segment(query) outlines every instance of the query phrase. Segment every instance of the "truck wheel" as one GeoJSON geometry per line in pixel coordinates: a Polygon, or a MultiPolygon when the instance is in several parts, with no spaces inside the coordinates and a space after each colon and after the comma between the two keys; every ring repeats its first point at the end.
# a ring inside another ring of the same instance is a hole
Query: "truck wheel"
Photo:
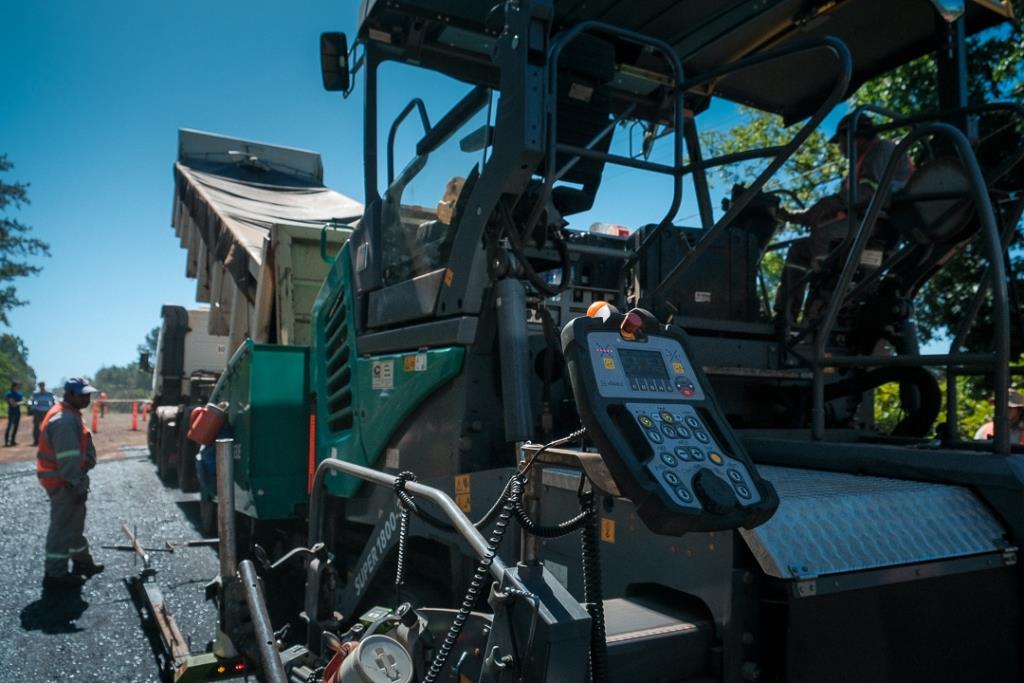
{"type": "Polygon", "coordinates": [[[176,450],[177,444],[175,423],[162,423],[158,429],[158,449],[157,464],[158,476],[165,485],[172,486],[177,485],[177,477],[175,465],[171,462],[172,453],[176,450]]]}
{"type": "Polygon", "coordinates": [[[217,528],[217,503],[203,495],[200,497],[200,533],[206,538],[216,537],[218,533],[217,528]]]}
{"type": "Polygon", "coordinates": [[[198,452],[198,445],[188,439],[186,435],[182,433],[179,440],[178,452],[177,481],[178,488],[184,493],[193,493],[199,490],[199,484],[196,471],[196,456],[198,452]]]}

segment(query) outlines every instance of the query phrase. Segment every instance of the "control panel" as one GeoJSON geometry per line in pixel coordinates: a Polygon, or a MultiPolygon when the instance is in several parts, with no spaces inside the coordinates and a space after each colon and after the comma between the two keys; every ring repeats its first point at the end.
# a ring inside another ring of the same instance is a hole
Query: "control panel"
{"type": "Polygon", "coordinates": [[[772,484],[761,478],[715,402],[708,383],[689,355],[683,331],[661,325],[652,314],[637,308],[624,315],[604,306],[594,308],[594,316],[575,318],[563,328],[562,341],[578,411],[590,437],[622,492],[634,502],[641,520],[655,533],[674,535],[689,531],[706,531],[755,526],[769,519],[779,503],[772,484]]]}

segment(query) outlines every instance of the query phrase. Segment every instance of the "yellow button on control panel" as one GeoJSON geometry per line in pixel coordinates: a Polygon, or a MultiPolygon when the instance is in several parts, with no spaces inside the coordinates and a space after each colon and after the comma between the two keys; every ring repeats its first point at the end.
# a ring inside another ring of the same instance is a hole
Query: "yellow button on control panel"
{"type": "Polygon", "coordinates": [[[672,414],[663,410],[659,412],[660,419],[666,423],[671,424],[674,422],[674,418],[672,414]]]}
{"type": "Polygon", "coordinates": [[[724,461],[721,455],[713,451],[709,453],[708,457],[711,462],[717,465],[722,465],[724,461]]]}

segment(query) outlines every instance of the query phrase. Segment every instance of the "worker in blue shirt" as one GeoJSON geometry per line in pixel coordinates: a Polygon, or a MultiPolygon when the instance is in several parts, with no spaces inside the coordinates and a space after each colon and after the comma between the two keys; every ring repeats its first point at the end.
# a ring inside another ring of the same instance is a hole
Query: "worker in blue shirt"
{"type": "Polygon", "coordinates": [[[32,445],[37,446],[39,441],[40,427],[43,420],[46,414],[55,404],[55,398],[52,392],[49,392],[46,388],[45,382],[38,382],[38,390],[32,394],[29,403],[29,410],[33,419],[33,440],[32,445]]]}
{"type": "Polygon", "coordinates": [[[24,396],[20,391],[20,383],[16,382],[12,382],[10,389],[5,395],[8,411],[8,423],[5,432],[5,446],[12,446],[17,445],[16,436],[20,421],[21,411],[21,406],[24,400],[24,396]]]}

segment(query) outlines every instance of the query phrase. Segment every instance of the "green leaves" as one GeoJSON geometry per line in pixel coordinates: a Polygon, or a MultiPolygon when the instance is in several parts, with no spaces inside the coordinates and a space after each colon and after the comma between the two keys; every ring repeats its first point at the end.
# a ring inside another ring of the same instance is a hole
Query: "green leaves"
{"type": "MultiPolygon", "coordinates": [[[[30,236],[31,227],[8,215],[1,215],[0,220],[0,283],[9,283],[16,279],[38,273],[42,268],[26,260],[31,257],[50,256],[49,246],[46,242],[30,236]]],[[[26,183],[0,181],[0,209],[6,212],[29,203],[26,183]]],[[[0,324],[9,325],[8,313],[15,307],[28,303],[18,298],[14,285],[8,285],[0,288],[0,324]]],[[[0,156],[0,172],[6,172],[14,167],[5,154],[0,156]]]]}

